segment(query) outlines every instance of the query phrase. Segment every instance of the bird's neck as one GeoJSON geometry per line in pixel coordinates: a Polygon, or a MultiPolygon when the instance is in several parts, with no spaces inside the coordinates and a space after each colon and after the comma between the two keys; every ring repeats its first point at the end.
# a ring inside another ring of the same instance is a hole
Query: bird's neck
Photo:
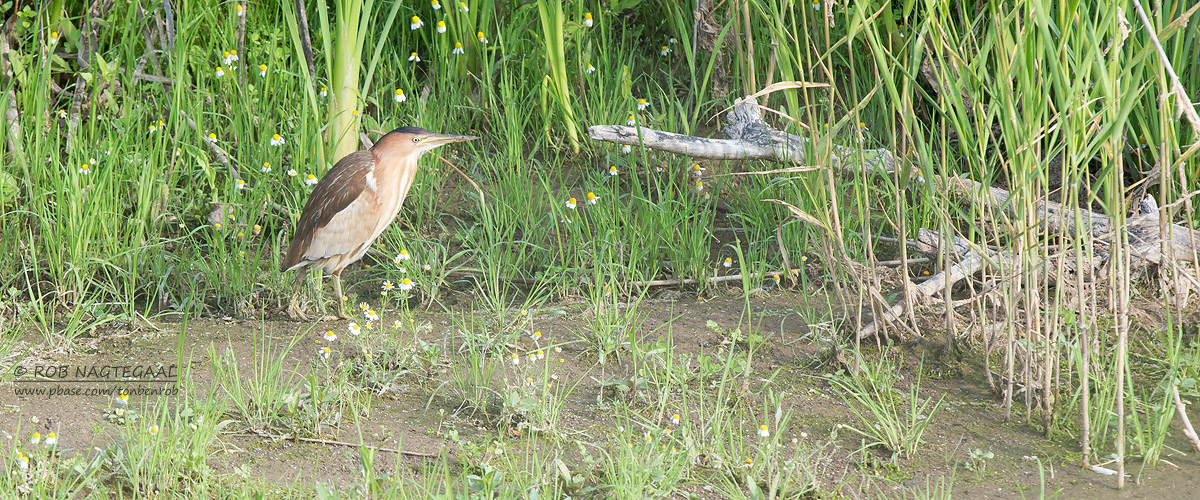
{"type": "Polygon", "coordinates": [[[399,158],[385,153],[376,155],[376,167],[373,173],[380,193],[396,193],[396,196],[382,196],[381,200],[390,206],[384,207],[392,214],[397,213],[413,183],[418,170],[417,157],[409,156],[399,158]]]}

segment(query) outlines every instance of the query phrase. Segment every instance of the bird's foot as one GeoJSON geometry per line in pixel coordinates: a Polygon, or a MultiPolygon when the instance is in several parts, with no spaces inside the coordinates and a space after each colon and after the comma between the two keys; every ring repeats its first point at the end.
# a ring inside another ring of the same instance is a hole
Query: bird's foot
{"type": "Polygon", "coordinates": [[[289,303],[288,310],[288,316],[295,321],[307,322],[311,321],[311,317],[305,313],[303,304],[299,300],[294,300],[289,303]]]}

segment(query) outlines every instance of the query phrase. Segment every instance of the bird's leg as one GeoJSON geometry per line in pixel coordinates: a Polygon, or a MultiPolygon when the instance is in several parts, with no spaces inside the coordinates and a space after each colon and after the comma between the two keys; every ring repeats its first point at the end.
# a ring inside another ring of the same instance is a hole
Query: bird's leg
{"type": "Polygon", "coordinates": [[[301,268],[296,271],[295,288],[289,303],[288,310],[288,314],[292,319],[300,321],[309,321],[308,317],[304,312],[304,308],[300,298],[308,273],[307,269],[301,268]]]}
{"type": "Polygon", "coordinates": [[[345,312],[344,295],[343,295],[340,277],[340,270],[332,274],[333,277],[335,290],[337,301],[337,317],[343,319],[349,319],[345,312]]]}

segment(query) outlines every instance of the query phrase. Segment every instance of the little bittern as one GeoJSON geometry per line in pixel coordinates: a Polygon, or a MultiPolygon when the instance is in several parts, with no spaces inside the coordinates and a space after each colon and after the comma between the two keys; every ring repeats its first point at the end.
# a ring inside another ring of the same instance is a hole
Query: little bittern
{"type": "Polygon", "coordinates": [[[281,267],[281,271],[298,270],[295,288],[287,311],[293,319],[307,320],[300,302],[300,295],[308,273],[303,268],[307,266],[317,267],[332,275],[338,304],[338,317],[345,318],[344,305],[340,276],[342,269],[359,260],[397,215],[417,173],[419,158],[426,152],[446,144],[477,139],[473,136],[436,134],[418,127],[401,127],[385,135],[370,149],[349,154],[337,162],[319,182],[304,206],[296,230],[281,267]]]}

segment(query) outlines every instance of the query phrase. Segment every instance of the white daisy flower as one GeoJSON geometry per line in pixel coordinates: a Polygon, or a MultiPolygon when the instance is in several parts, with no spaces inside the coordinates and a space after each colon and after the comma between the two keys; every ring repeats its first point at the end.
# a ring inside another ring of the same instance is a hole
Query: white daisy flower
{"type": "Polygon", "coordinates": [[[408,61],[413,62],[420,62],[421,60],[418,55],[417,52],[413,51],[415,52],[411,52],[409,58],[408,56],[408,61]]]}
{"type": "Polygon", "coordinates": [[[318,180],[316,176],[312,174],[308,174],[306,178],[305,183],[310,186],[315,186],[318,182],[318,180]]]}
{"type": "Polygon", "coordinates": [[[281,146],[285,144],[285,140],[278,134],[274,134],[270,140],[270,146],[281,146]]]}
{"type": "Polygon", "coordinates": [[[593,17],[591,12],[585,12],[582,24],[586,27],[593,27],[593,17]]]}
{"type": "Polygon", "coordinates": [[[589,63],[587,69],[586,67],[585,73],[589,74],[593,73],[597,70],[596,69],[593,65],[589,63]]]}
{"type": "Polygon", "coordinates": [[[439,21],[436,25],[436,29],[438,33],[444,33],[448,30],[444,21],[439,21]]]}
{"type": "Polygon", "coordinates": [[[397,87],[394,94],[394,99],[397,103],[401,103],[406,102],[407,98],[403,90],[397,87]]]}
{"type": "Polygon", "coordinates": [[[331,342],[335,341],[337,337],[337,336],[332,330],[326,332],[326,333],[323,337],[326,341],[331,342]]]}
{"type": "Polygon", "coordinates": [[[463,54],[464,52],[463,46],[462,46],[461,42],[455,42],[455,46],[453,50],[452,49],[452,54],[457,55],[463,54]]]}
{"type": "Polygon", "coordinates": [[[411,30],[416,30],[420,28],[424,25],[423,21],[417,16],[412,16],[410,26],[411,30]]]}

